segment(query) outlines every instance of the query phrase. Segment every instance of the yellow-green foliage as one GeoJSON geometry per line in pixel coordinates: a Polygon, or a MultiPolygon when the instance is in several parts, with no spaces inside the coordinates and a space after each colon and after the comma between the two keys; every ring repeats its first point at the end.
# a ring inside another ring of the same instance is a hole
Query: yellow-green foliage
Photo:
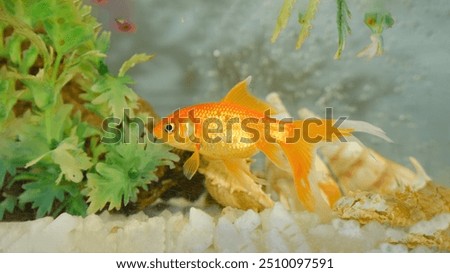
{"type": "MultiPolygon", "coordinates": [[[[304,15],[299,14],[299,23],[301,26],[301,30],[296,43],[296,47],[298,50],[302,46],[306,39],[309,35],[309,31],[311,30],[312,26],[312,20],[314,19],[317,8],[320,0],[309,0],[308,7],[304,15]]],[[[272,43],[276,41],[280,33],[287,25],[288,21],[294,8],[296,0],[284,0],[273,34],[271,40],[272,43]]]]}
{"type": "MultiPolygon", "coordinates": [[[[392,27],[394,21],[388,12],[368,12],[365,16],[365,22],[369,27],[373,33],[371,38],[375,44],[377,56],[382,54],[382,39],[381,34],[384,28],[392,27]]],[[[351,13],[345,0],[336,0],[337,12],[336,19],[338,34],[338,48],[334,57],[336,59],[340,59],[345,46],[346,35],[352,33],[347,20],[351,18],[351,13]]],[[[302,26],[296,43],[296,48],[300,49],[309,35],[309,33],[312,28],[312,21],[314,18],[317,11],[320,0],[309,0],[307,9],[304,14],[299,13],[298,23],[302,26]]],[[[281,32],[287,25],[292,12],[295,8],[296,0],[284,0],[271,38],[271,42],[275,42],[281,32]]],[[[366,52],[367,51],[372,52],[372,45],[361,54],[363,55],[371,54],[366,52]]]]}
{"type": "Polygon", "coordinates": [[[284,0],[280,13],[277,20],[275,28],[272,35],[271,41],[272,43],[276,41],[281,31],[287,26],[288,20],[290,18],[292,10],[293,9],[296,2],[296,0],[284,0]]]}
{"type": "Polygon", "coordinates": [[[109,33],[101,31],[100,26],[90,14],[90,7],[82,5],[81,1],[63,0],[2,0],[0,4],[0,220],[6,212],[10,213],[27,207],[35,210],[36,217],[51,215],[55,216],[63,212],[81,215],[98,211],[105,207],[118,209],[124,204],[135,201],[138,192],[157,178],[154,172],[159,165],[170,165],[179,158],[170,152],[168,147],[132,135],[129,143],[120,142],[107,144],[100,141],[106,133],[96,125],[85,120],[82,116],[90,113],[100,120],[112,116],[122,118],[124,109],[128,109],[130,118],[138,115],[137,96],[129,86],[133,81],[125,72],[136,64],[151,59],[152,55],[136,54],[123,64],[118,76],[110,75],[104,61],[109,44],[109,33]],[[63,97],[64,92],[69,96],[79,96],[85,113],[80,112],[80,105],[75,105],[63,97]],[[77,94],[70,93],[73,88],[77,90],[77,94]]]}
{"type": "Polygon", "coordinates": [[[319,2],[319,0],[310,0],[308,4],[308,7],[304,16],[301,16],[301,18],[299,18],[299,23],[302,25],[301,30],[299,36],[297,40],[296,47],[298,49],[300,49],[306,39],[309,35],[309,33],[312,28],[312,23],[311,23],[315,16],[319,2]]]}

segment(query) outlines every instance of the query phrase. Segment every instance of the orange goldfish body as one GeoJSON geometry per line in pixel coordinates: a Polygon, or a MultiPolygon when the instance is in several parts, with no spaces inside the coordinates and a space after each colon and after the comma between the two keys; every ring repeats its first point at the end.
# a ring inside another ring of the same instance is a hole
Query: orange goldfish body
{"type": "MultiPolygon", "coordinates": [[[[362,128],[338,128],[334,126],[335,120],[330,119],[282,120],[275,119],[270,115],[276,115],[276,111],[272,106],[250,94],[248,88],[251,78],[237,83],[221,101],[190,106],[176,111],[156,124],[153,131],[155,137],[174,147],[185,150],[193,151],[192,156],[183,164],[184,174],[190,179],[197,171],[200,161],[200,155],[223,160],[229,172],[239,172],[232,159],[239,158],[248,158],[261,151],[277,166],[283,169],[292,171],[298,197],[301,202],[306,209],[313,211],[315,206],[315,201],[312,194],[309,176],[312,166],[315,144],[324,141],[332,141],[348,137],[355,131],[364,131],[383,137],[384,133],[378,128],[367,123],[354,121],[351,124],[362,128]]],[[[328,196],[330,205],[341,196],[337,184],[321,190],[328,196]]]]}

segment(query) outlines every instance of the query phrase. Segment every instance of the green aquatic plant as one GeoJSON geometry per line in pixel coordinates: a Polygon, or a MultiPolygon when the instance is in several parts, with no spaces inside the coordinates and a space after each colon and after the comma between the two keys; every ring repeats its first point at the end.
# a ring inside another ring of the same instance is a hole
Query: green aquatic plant
{"type": "MultiPolygon", "coordinates": [[[[372,43],[364,50],[357,55],[361,57],[366,56],[371,57],[383,54],[382,39],[381,34],[385,28],[392,27],[394,21],[390,13],[382,11],[384,12],[366,12],[364,23],[371,29],[372,33],[371,37],[372,43]]],[[[347,20],[351,18],[351,13],[348,7],[346,0],[336,0],[337,12],[336,19],[338,34],[338,48],[334,56],[335,59],[340,59],[345,46],[347,34],[352,32],[347,20]]],[[[310,31],[312,28],[312,21],[314,18],[317,11],[320,0],[309,0],[307,9],[304,14],[299,13],[298,21],[301,26],[301,30],[296,43],[296,48],[300,49],[309,35],[310,31]]],[[[295,7],[296,0],[284,0],[270,41],[274,44],[282,30],[286,27],[291,14],[295,7]]]]}
{"type": "Polygon", "coordinates": [[[178,160],[178,156],[169,152],[171,148],[165,145],[156,144],[150,141],[142,143],[136,141],[129,143],[121,143],[107,146],[106,158],[104,162],[99,162],[96,166],[96,172],[87,174],[88,181],[87,187],[90,205],[87,212],[95,212],[101,209],[109,203],[109,209],[119,209],[122,204],[126,205],[130,202],[137,202],[137,197],[138,189],[142,188],[147,190],[149,182],[159,179],[154,173],[158,166],[165,165],[174,166],[172,162],[178,160]]]}
{"type": "MultiPolygon", "coordinates": [[[[136,117],[146,117],[152,113],[140,108],[141,101],[138,96],[130,87],[133,82],[126,72],[136,64],[150,60],[152,55],[136,54],[123,64],[117,76],[110,74],[104,62],[109,45],[110,33],[101,31],[101,25],[90,15],[91,7],[73,0],[2,0],[0,7],[0,219],[17,211],[31,211],[36,218],[48,215],[56,216],[63,212],[79,215],[96,212],[105,208],[118,209],[130,202],[135,202],[138,191],[147,189],[148,185],[159,178],[155,173],[158,166],[171,165],[179,158],[162,144],[156,144],[137,135],[129,136],[129,143],[124,143],[123,139],[117,143],[108,144],[101,141],[107,132],[102,130],[102,121],[110,116],[124,119],[136,117]]],[[[116,130],[123,131],[123,123],[119,123],[116,130]]]]}
{"type": "Polygon", "coordinates": [[[390,28],[394,25],[394,20],[389,12],[378,11],[376,12],[367,12],[364,17],[364,21],[370,30],[372,34],[371,34],[370,38],[372,42],[364,49],[358,53],[358,57],[366,57],[371,58],[375,56],[381,56],[384,50],[383,47],[383,39],[382,34],[385,28],[390,28]]]}
{"type": "Polygon", "coordinates": [[[317,11],[319,0],[310,0],[306,11],[304,15],[299,15],[299,23],[301,26],[301,30],[298,38],[296,44],[296,49],[300,49],[303,44],[308,36],[309,36],[309,33],[312,28],[312,23],[311,23],[314,18],[317,11]]]}
{"type": "Polygon", "coordinates": [[[345,46],[346,35],[351,33],[351,30],[348,23],[347,19],[351,19],[351,13],[349,9],[345,0],[337,0],[337,16],[336,16],[338,32],[338,48],[335,54],[334,58],[336,59],[340,59],[343,50],[345,46]]]}

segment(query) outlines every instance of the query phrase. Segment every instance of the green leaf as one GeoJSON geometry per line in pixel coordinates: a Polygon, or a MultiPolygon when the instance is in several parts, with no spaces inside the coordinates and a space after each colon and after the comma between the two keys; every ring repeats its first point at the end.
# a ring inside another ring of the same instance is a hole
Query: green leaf
{"type": "Polygon", "coordinates": [[[337,17],[338,39],[338,48],[335,54],[334,59],[340,59],[343,49],[344,51],[346,36],[351,33],[351,30],[348,23],[347,19],[351,19],[351,13],[349,9],[345,0],[337,0],[337,17]]]}
{"type": "Polygon", "coordinates": [[[13,174],[12,170],[19,167],[23,167],[28,162],[49,151],[49,146],[46,137],[46,132],[42,116],[34,115],[28,110],[21,118],[9,118],[2,127],[4,127],[0,131],[0,161],[4,163],[6,169],[9,173],[13,174]]]}
{"type": "Polygon", "coordinates": [[[50,169],[46,172],[41,172],[34,175],[34,181],[26,183],[21,187],[25,190],[19,197],[19,202],[23,204],[27,203],[31,203],[33,208],[37,208],[37,218],[42,217],[50,213],[53,207],[55,200],[63,201],[65,192],[64,187],[56,184],[55,182],[59,174],[54,170],[50,169]]]}
{"type": "Polygon", "coordinates": [[[129,69],[135,66],[136,64],[148,61],[154,57],[154,55],[140,54],[134,54],[131,58],[124,62],[121,67],[118,74],[118,77],[123,77],[129,69]]]}
{"type": "Polygon", "coordinates": [[[53,87],[50,83],[38,77],[31,77],[33,78],[23,79],[22,82],[31,92],[36,106],[42,109],[48,108],[50,106],[54,103],[55,99],[53,87]]]}
{"type": "Polygon", "coordinates": [[[4,6],[7,11],[11,13],[15,13],[16,9],[16,3],[17,5],[19,1],[11,0],[5,0],[2,2],[0,2],[0,5],[4,6]]]}
{"type": "Polygon", "coordinates": [[[9,79],[0,79],[0,130],[1,132],[3,122],[10,116],[13,108],[16,103],[21,92],[16,91],[14,87],[14,82],[16,81],[9,79]]]}
{"type": "Polygon", "coordinates": [[[45,43],[43,39],[39,35],[34,32],[30,26],[26,24],[18,18],[10,15],[1,9],[0,10],[0,21],[5,23],[14,27],[14,35],[20,36],[24,37],[31,42],[31,44],[35,45],[38,50],[40,55],[43,57],[44,67],[45,67],[51,62],[52,56],[50,56],[45,43]]]}
{"type": "Polygon", "coordinates": [[[85,216],[87,215],[87,210],[88,206],[85,200],[84,201],[84,196],[80,193],[79,189],[78,192],[73,195],[70,196],[66,207],[66,212],[72,215],[85,216]]]}
{"type": "Polygon", "coordinates": [[[39,53],[37,47],[33,46],[35,45],[30,45],[30,46],[23,54],[23,58],[21,63],[20,64],[20,72],[24,74],[28,73],[29,70],[33,65],[35,63],[39,53]]]}
{"type": "Polygon", "coordinates": [[[3,199],[0,203],[0,220],[2,220],[5,212],[13,213],[15,207],[17,202],[17,198],[13,196],[7,195],[4,200],[3,199]]]}
{"type": "Polygon", "coordinates": [[[34,165],[46,156],[50,154],[53,162],[59,166],[61,170],[61,173],[55,181],[58,184],[64,175],[66,180],[78,183],[83,179],[83,175],[82,171],[89,169],[92,165],[90,159],[87,155],[82,149],[78,147],[78,137],[72,136],[62,141],[54,150],[50,151],[27,163],[25,167],[28,168],[34,165]]]}
{"type": "Polygon", "coordinates": [[[71,137],[66,139],[62,142],[59,145],[52,153],[52,158],[55,163],[58,164],[61,169],[62,173],[67,180],[72,181],[77,183],[82,181],[83,177],[82,171],[89,169],[92,165],[90,159],[87,155],[82,149],[77,147],[78,143],[78,139],[75,135],[71,137]]]}
{"type": "Polygon", "coordinates": [[[55,4],[49,6],[49,9],[52,11],[53,15],[45,20],[43,20],[44,27],[55,48],[58,55],[64,55],[86,43],[86,42],[94,40],[94,32],[92,27],[90,27],[81,21],[76,9],[70,1],[56,1],[55,4]]]}
{"type": "Polygon", "coordinates": [[[104,31],[98,36],[95,42],[95,48],[100,51],[100,52],[105,53],[109,50],[111,32],[104,31]]]}
{"type": "Polygon", "coordinates": [[[21,44],[23,40],[24,42],[24,37],[18,35],[14,35],[7,40],[6,48],[9,53],[9,57],[12,63],[16,64],[16,65],[20,63],[21,59],[21,44]]]}
{"type": "Polygon", "coordinates": [[[70,128],[73,125],[70,118],[70,113],[74,105],[68,104],[62,104],[57,107],[53,107],[45,110],[44,116],[45,120],[46,137],[48,142],[54,141],[59,142],[63,140],[64,136],[64,132],[66,128],[70,128]]]}
{"type": "Polygon", "coordinates": [[[4,161],[0,160],[0,190],[3,186],[4,180],[9,166],[4,161]]]}
{"type": "Polygon", "coordinates": [[[300,49],[303,44],[308,36],[310,31],[312,27],[312,23],[311,23],[314,18],[317,11],[320,0],[310,0],[305,14],[300,21],[300,22],[302,26],[296,45],[296,49],[300,49]]]}
{"type": "Polygon", "coordinates": [[[26,7],[25,11],[27,16],[31,19],[31,23],[33,27],[34,26],[39,22],[41,22],[50,18],[54,15],[54,10],[50,7],[53,6],[49,2],[48,0],[47,1],[39,0],[27,0],[26,7]],[[35,16],[38,14],[40,16],[35,16]]]}
{"type": "Polygon", "coordinates": [[[137,106],[137,101],[138,97],[134,91],[126,85],[132,83],[131,79],[125,76],[125,77],[116,78],[106,75],[103,77],[94,84],[91,91],[99,95],[90,102],[94,105],[102,105],[106,104],[111,111],[104,116],[110,116],[111,114],[115,117],[123,117],[124,113],[124,109],[135,109],[137,106]]]}
{"type": "Polygon", "coordinates": [[[293,8],[296,2],[296,0],[284,0],[280,13],[277,20],[276,25],[271,38],[271,42],[274,43],[277,39],[280,33],[287,25],[288,20],[291,14],[293,8]]]}
{"type": "MultiPolygon", "coordinates": [[[[88,173],[87,176],[88,180],[87,187],[89,191],[88,196],[89,196],[88,203],[89,201],[88,213],[90,214],[102,209],[109,202],[109,210],[114,208],[119,209],[125,194],[128,196],[132,195],[133,193],[130,193],[130,185],[125,173],[120,170],[118,170],[113,166],[102,163],[98,163],[96,166],[97,173],[88,173]]],[[[137,189],[134,187],[134,195],[137,194],[137,189]]]]}
{"type": "Polygon", "coordinates": [[[394,25],[395,21],[391,15],[390,13],[386,13],[384,19],[384,26],[388,27],[386,28],[390,28],[394,25]]]}
{"type": "Polygon", "coordinates": [[[65,199],[65,203],[62,209],[65,209],[66,212],[72,215],[86,216],[87,212],[87,204],[85,198],[81,193],[80,187],[79,184],[70,183],[65,185],[66,196],[65,199]]]}
{"type": "Polygon", "coordinates": [[[393,26],[394,22],[394,20],[389,12],[366,12],[364,16],[364,21],[367,26],[368,26],[372,33],[373,34],[382,34],[384,27],[389,28],[393,26]]]}
{"type": "Polygon", "coordinates": [[[133,143],[124,143],[108,146],[108,151],[105,162],[96,164],[96,173],[88,173],[87,191],[89,206],[88,213],[93,213],[103,208],[109,203],[108,209],[120,209],[122,203],[126,205],[128,202],[137,200],[137,195],[140,188],[146,189],[148,184],[157,179],[155,172],[157,166],[166,165],[173,166],[173,161],[179,160],[178,156],[170,152],[171,148],[165,145],[149,142],[145,144],[133,143]]]}

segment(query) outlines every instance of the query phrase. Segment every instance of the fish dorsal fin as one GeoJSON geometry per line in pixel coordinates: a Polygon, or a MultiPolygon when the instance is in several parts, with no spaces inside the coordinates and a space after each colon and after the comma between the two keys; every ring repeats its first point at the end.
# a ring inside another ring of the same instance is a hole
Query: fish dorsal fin
{"type": "Polygon", "coordinates": [[[277,114],[276,109],[269,104],[257,98],[251,94],[248,90],[248,86],[251,81],[251,75],[244,80],[236,84],[228,93],[222,100],[222,102],[226,102],[241,105],[256,111],[264,113],[265,111],[270,110],[270,115],[274,115],[277,114]]]}

